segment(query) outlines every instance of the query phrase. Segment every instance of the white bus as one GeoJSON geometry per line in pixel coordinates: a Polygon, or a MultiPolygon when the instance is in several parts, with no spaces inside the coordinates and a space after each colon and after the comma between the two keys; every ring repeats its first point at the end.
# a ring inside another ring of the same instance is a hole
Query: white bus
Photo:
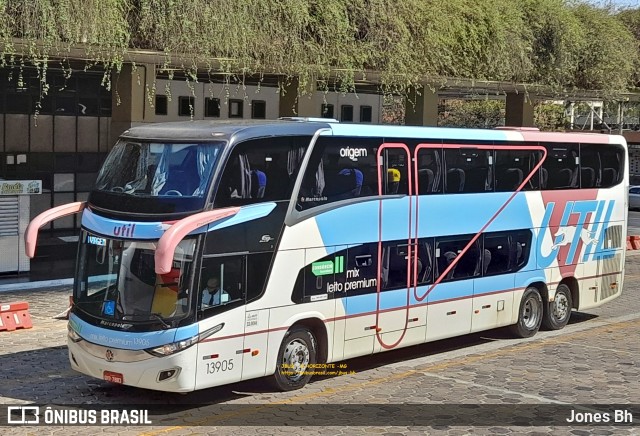
{"type": "Polygon", "coordinates": [[[69,358],[73,369],[96,378],[154,390],[186,392],[269,375],[279,390],[302,388],[314,373],[345,359],[508,325],[517,337],[533,336],[541,326],[558,330],[567,324],[572,311],[596,307],[621,295],[626,244],[628,171],[626,143],[622,137],[597,134],[543,133],[533,129],[476,130],[363,125],[307,120],[233,124],[209,122],[170,123],[135,127],[125,132],[106,159],[88,201],[57,207],[34,218],[26,234],[28,254],[33,255],[39,226],[61,216],[82,212],[82,227],[69,328],[69,358]]]}

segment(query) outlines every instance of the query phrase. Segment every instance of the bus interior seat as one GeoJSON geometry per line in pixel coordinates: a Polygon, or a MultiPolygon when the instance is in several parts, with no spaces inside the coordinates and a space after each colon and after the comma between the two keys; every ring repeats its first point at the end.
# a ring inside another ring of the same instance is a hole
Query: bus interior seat
{"type": "Polygon", "coordinates": [[[392,286],[396,286],[401,285],[406,282],[407,266],[407,261],[405,256],[398,254],[394,247],[389,247],[390,255],[388,270],[389,270],[388,277],[388,283],[392,286]]]}
{"type": "Polygon", "coordinates": [[[511,248],[509,252],[509,256],[510,268],[512,269],[518,266],[522,259],[523,253],[523,249],[521,244],[516,241],[512,241],[511,248]]]}
{"type": "Polygon", "coordinates": [[[577,167],[573,170],[572,171],[572,176],[570,180],[570,184],[569,186],[573,188],[578,188],[579,186],[580,181],[579,178],[579,168],[577,167]]]}
{"type": "Polygon", "coordinates": [[[573,175],[573,171],[571,169],[567,168],[563,168],[558,171],[557,182],[555,187],[561,188],[564,187],[571,187],[573,175]]]}
{"type": "Polygon", "coordinates": [[[153,186],[155,175],[157,169],[157,165],[153,164],[151,164],[147,169],[147,175],[146,173],[147,180],[146,185],[143,191],[143,192],[147,194],[151,193],[152,188],[153,186]]]}
{"type": "Polygon", "coordinates": [[[486,274],[487,270],[492,259],[492,255],[491,251],[485,248],[483,254],[482,264],[483,274],[486,274]]]}
{"type": "Polygon", "coordinates": [[[492,190],[492,182],[493,182],[489,167],[483,166],[475,168],[467,168],[464,172],[464,177],[465,181],[462,191],[466,187],[471,189],[475,192],[479,191],[492,190]]]}
{"type": "Polygon", "coordinates": [[[452,168],[447,171],[447,179],[446,192],[463,192],[465,184],[465,173],[463,169],[459,168],[452,168]]]}
{"type": "Polygon", "coordinates": [[[510,179],[507,186],[510,187],[510,190],[516,190],[521,184],[523,180],[523,171],[519,168],[508,168],[505,173],[508,174],[510,179]]]}
{"type": "Polygon", "coordinates": [[[347,199],[359,196],[362,188],[363,180],[363,175],[360,170],[351,168],[346,168],[339,171],[335,177],[326,180],[325,194],[333,200],[338,200],[347,199]]]}
{"type": "Polygon", "coordinates": [[[545,168],[540,168],[540,181],[541,189],[546,189],[548,180],[548,170],[545,168]]]}
{"type": "Polygon", "coordinates": [[[516,189],[521,183],[523,179],[523,171],[519,168],[506,168],[502,167],[497,169],[496,174],[496,186],[497,190],[502,191],[512,191],[516,189]]]}
{"type": "Polygon", "coordinates": [[[595,187],[595,171],[593,168],[589,167],[582,167],[581,170],[581,186],[584,188],[591,188],[595,187]]]}
{"type": "Polygon", "coordinates": [[[382,256],[381,277],[381,287],[384,288],[387,286],[389,279],[389,262],[391,247],[383,248],[382,256]]]}
{"type": "Polygon", "coordinates": [[[264,196],[267,183],[267,178],[264,172],[259,170],[251,170],[251,198],[263,198],[264,196]]]}
{"type": "Polygon", "coordinates": [[[606,187],[612,186],[616,183],[618,178],[618,174],[616,170],[613,168],[604,168],[603,171],[603,176],[602,185],[606,187]]]}
{"type": "MultiPolygon", "coordinates": [[[[447,268],[452,264],[458,254],[452,251],[446,251],[442,259],[439,271],[439,274],[442,275],[447,268]]],[[[457,264],[446,274],[445,280],[453,278],[457,264]]]]}
{"type": "Polygon", "coordinates": [[[384,193],[393,195],[398,193],[400,181],[401,177],[400,172],[397,168],[389,168],[387,171],[387,177],[386,192],[384,193]]]}
{"type": "Polygon", "coordinates": [[[420,249],[418,253],[419,257],[424,259],[423,266],[422,274],[418,276],[419,280],[417,281],[420,283],[427,283],[431,282],[432,277],[431,277],[433,261],[431,247],[427,245],[425,250],[420,249]]]}
{"type": "Polygon", "coordinates": [[[200,178],[197,169],[197,154],[195,150],[191,149],[180,163],[176,165],[169,165],[167,172],[167,179],[165,184],[161,189],[160,194],[163,194],[169,191],[178,191],[184,196],[192,196],[200,184],[200,178]]]}
{"type": "Polygon", "coordinates": [[[434,178],[434,172],[430,169],[421,169],[418,171],[419,189],[419,193],[424,193],[433,192],[434,178]]]}
{"type": "Polygon", "coordinates": [[[180,169],[171,168],[168,173],[167,181],[159,194],[164,194],[169,191],[178,191],[184,196],[190,196],[199,187],[199,177],[195,171],[187,171],[180,169]]]}

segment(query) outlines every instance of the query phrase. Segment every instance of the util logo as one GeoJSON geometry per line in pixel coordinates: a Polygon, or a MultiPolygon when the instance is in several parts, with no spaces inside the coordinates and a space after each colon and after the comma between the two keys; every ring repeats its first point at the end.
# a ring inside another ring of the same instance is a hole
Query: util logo
{"type": "Polygon", "coordinates": [[[113,230],[113,232],[114,236],[127,237],[133,237],[136,225],[137,224],[125,224],[121,226],[115,226],[113,230]]]}
{"type": "Polygon", "coordinates": [[[605,238],[615,204],[615,200],[587,200],[583,201],[570,201],[566,203],[559,222],[552,222],[552,216],[557,206],[555,202],[548,203],[537,240],[538,265],[543,268],[548,267],[557,259],[561,247],[568,247],[568,252],[563,264],[567,265],[574,264],[579,258],[581,247],[584,251],[582,262],[599,258],[609,258],[615,254],[615,249],[605,247],[605,238]],[[548,232],[551,239],[551,246],[544,240],[548,232]],[[551,231],[550,227],[558,227],[555,232],[551,231]],[[587,222],[588,215],[592,218],[587,222]]]}

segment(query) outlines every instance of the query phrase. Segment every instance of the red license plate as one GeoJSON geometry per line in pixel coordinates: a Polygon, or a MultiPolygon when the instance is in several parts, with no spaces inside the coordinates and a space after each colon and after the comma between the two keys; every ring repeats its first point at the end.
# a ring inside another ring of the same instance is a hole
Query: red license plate
{"type": "Polygon", "coordinates": [[[108,371],[104,371],[103,375],[103,379],[106,381],[114,383],[123,384],[123,375],[119,373],[108,371]]]}

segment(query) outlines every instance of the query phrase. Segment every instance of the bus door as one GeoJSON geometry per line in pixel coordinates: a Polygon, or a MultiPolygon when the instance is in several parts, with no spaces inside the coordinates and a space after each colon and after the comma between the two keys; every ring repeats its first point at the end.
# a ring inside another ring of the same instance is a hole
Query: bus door
{"type": "Polygon", "coordinates": [[[199,327],[200,334],[212,328],[221,328],[218,332],[198,343],[196,389],[235,382],[241,380],[243,365],[245,322],[245,299],[244,295],[246,268],[245,263],[246,255],[221,255],[209,256],[205,255],[202,260],[197,296],[199,327]]]}
{"type": "Polygon", "coordinates": [[[423,342],[425,338],[426,306],[415,305],[414,292],[417,278],[422,268],[422,263],[419,259],[420,252],[416,235],[416,208],[414,192],[414,177],[409,149],[405,144],[386,143],[378,149],[378,192],[380,196],[378,222],[379,229],[378,248],[378,278],[376,298],[375,351],[393,348],[401,342],[405,345],[423,342]]]}
{"type": "Polygon", "coordinates": [[[348,246],[346,260],[341,259],[339,263],[345,265],[344,270],[340,268],[341,274],[335,277],[340,279],[343,290],[346,318],[345,316],[344,336],[345,340],[344,349],[344,359],[368,353],[372,353],[374,349],[374,342],[376,318],[377,277],[378,242],[368,243],[348,246]]]}

